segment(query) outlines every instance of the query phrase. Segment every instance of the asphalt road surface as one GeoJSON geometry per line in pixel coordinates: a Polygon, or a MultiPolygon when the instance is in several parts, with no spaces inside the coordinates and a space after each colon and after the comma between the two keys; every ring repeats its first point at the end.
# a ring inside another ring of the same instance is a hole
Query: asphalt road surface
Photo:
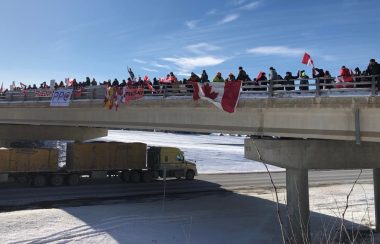
{"type": "MultiPolygon", "coordinates": [[[[77,186],[50,187],[36,188],[7,183],[0,184],[0,211],[6,211],[23,209],[28,208],[39,208],[68,205],[92,204],[97,201],[126,199],[124,200],[133,200],[156,196],[180,195],[192,193],[203,193],[223,191],[244,190],[270,189],[272,186],[268,173],[242,173],[240,174],[217,174],[199,175],[194,181],[180,180],[177,179],[164,181],[160,180],[150,183],[123,183],[117,179],[91,181],[84,179],[81,185],[77,186]]],[[[309,171],[309,185],[313,186],[335,184],[352,184],[359,175],[360,170],[335,170],[333,171],[309,171]]],[[[278,188],[285,187],[285,172],[276,172],[271,174],[275,184],[278,188]]],[[[362,183],[373,183],[372,170],[363,170],[359,182],[362,183]]]]}

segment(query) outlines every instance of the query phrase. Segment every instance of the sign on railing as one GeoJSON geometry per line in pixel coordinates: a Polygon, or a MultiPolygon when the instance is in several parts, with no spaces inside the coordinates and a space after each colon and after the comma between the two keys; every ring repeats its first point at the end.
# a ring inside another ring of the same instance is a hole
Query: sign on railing
{"type": "Polygon", "coordinates": [[[54,91],[51,101],[50,106],[58,107],[62,107],[69,106],[70,100],[73,90],[71,89],[59,89],[54,91]]]}

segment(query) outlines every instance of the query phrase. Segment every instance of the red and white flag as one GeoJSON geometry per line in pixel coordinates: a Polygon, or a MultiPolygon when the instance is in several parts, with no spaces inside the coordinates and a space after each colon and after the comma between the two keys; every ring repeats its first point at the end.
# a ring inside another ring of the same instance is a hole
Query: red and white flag
{"type": "Polygon", "coordinates": [[[151,84],[148,76],[146,74],[144,77],[144,83],[152,93],[156,91],[155,90],[151,84]]]}
{"type": "Polygon", "coordinates": [[[212,103],[219,108],[225,111],[230,113],[234,113],[239,100],[242,81],[228,81],[224,83],[204,83],[202,84],[197,82],[193,82],[193,89],[194,87],[193,96],[193,100],[197,100],[202,99],[206,100],[212,103]]]}
{"type": "Polygon", "coordinates": [[[308,53],[305,52],[305,53],[301,62],[306,65],[311,66],[315,67],[314,66],[314,63],[311,57],[308,53]]]}

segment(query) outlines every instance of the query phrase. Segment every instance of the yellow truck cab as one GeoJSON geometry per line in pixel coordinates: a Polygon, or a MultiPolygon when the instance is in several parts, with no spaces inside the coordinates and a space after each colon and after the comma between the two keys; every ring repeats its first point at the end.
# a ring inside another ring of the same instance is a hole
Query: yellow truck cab
{"type": "Polygon", "coordinates": [[[191,180],[197,175],[197,171],[196,164],[192,162],[185,160],[183,152],[179,148],[171,147],[149,147],[148,152],[148,157],[147,164],[149,168],[153,171],[158,173],[157,177],[159,176],[163,178],[164,176],[169,177],[174,177],[179,178],[184,177],[189,180],[191,180]],[[166,175],[164,174],[166,170],[166,175]]]}

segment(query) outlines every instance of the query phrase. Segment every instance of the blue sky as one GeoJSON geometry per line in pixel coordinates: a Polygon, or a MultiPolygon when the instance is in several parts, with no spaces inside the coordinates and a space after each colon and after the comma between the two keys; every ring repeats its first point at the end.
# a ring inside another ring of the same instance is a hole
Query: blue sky
{"type": "Polygon", "coordinates": [[[312,57],[316,66],[329,70],[336,75],[340,66],[345,65],[353,69],[357,66],[365,68],[370,58],[380,59],[380,0],[291,1],[259,0],[161,0],[153,1],[141,0],[137,1],[127,0],[0,0],[0,80],[7,88],[13,80],[29,84],[38,83],[52,79],[59,81],[67,77],[83,80],[87,76],[94,77],[99,81],[116,78],[121,79],[128,77],[127,66],[132,67],[136,75],[145,75],[161,77],[172,71],[180,77],[188,75],[192,71],[199,73],[205,68],[211,77],[220,70],[225,78],[229,72],[237,73],[238,66],[243,66],[252,78],[260,71],[267,71],[271,65],[282,75],[287,71],[295,72],[300,69],[305,69],[310,74],[310,68],[300,63],[303,54],[306,50],[312,57]]]}

